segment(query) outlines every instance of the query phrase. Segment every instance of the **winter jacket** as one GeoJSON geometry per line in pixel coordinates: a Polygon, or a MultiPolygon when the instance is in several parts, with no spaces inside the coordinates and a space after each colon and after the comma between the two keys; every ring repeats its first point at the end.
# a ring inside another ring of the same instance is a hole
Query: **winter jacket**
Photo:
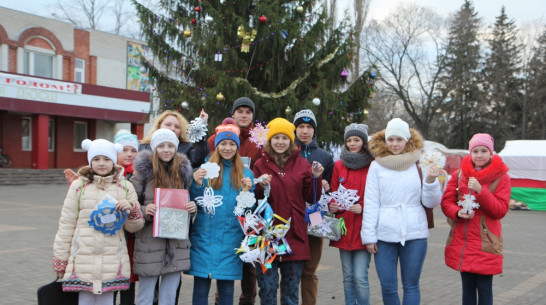
{"type": "MultiPolygon", "coordinates": [[[[209,151],[206,138],[200,141],[195,143],[187,142],[180,142],[178,146],[177,151],[179,154],[183,154],[187,156],[191,163],[192,168],[197,168],[201,166],[204,162],[205,158],[209,153],[209,151]]],[[[150,143],[143,143],[139,145],[139,152],[145,150],[151,151],[150,143]]]]}
{"type": "MultiPolygon", "coordinates": [[[[190,260],[189,255],[191,243],[189,240],[168,239],[156,237],[153,237],[153,217],[145,215],[146,205],[154,203],[154,199],[155,189],[152,183],[153,175],[152,156],[152,152],[148,150],[142,150],[138,154],[134,162],[134,175],[130,179],[139,195],[144,188],[144,193],[141,208],[145,221],[144,228],[136,233],[135,242],[135,249],[133,258],[134,262],[134,273],[140,276],[159,276],[167,273],[184,271],[189,269],[190,265],[190,260]]],[[[184,154],[177,154],[177,157],[182,159],[179,171],[185,189],[189,189],[191,185],[192,173],[190,162],[184,154]]]]}
{"type": "MultiPolygon", "coordinates": [[[[240,133],[239,137],[240,141],[239,152],[242,157],[247,157],[251,158],[251,169],[255,163],[261,155],[261,149],[258,148],[256,144],[250,141],[250,130],[255,126],[252,124],[247,128],[240,128],[240,133]]],[[[208,144],[211,153],[215,149],[214,144],[216,133],[213,133],[208,139],[208,144]]]]}
{"type": "Polygon", "coordinates": [[[130,232],[134,232],[142,228],[144,223],[138,202],[137,195],[132,184],[125,180],[122,166],[115,165],[115,174],[103,177],[95,175],[92,182],[82,175],[92,171],[91,166],[86,166],[78,171],[80,177],[71,184],[63,205],[58,229],[53,246],[53,266],[55,271],[66,271],[62,280],[64,291],[86,291],[98,294],[105,292],[124,290],[129,289],[129,279],[131,272],[124,231],[123,229],[117,230],[114,235],[99,231],[89,224],[93,212],[107,194],[118,200],[126,199],[134,205],[122,228],[130,232]]]}
{"type": "MultiPolygon", "coordinates": [[[[295,151],[289,158],[286,163],[282,172],[277,165],[274,159],[265,152],[253,167],[255,177],[259,177],[264,174],[268,174],[272,176],[270,184],[271,188],[270,195],[267,200],[271,206],[274,213],[287,220],[291,218],[290,228],[285,237],[293,253],[277,257],[276,260],[283,261],[287,261],[310,260],[310,255],[307,232],[307,224],[305,220],[306,201],[312,203],[315,195],[317,201],[320,199],[322,187],[321,181],[322,177],[313,180],[310,164],[306,160],[299,155],[299,151],[295,151]],[[313,188],[313,182],[316,184],[313,188]],[[316,190],[315,194],[312,190],[316,190]]],[[[263,189],[257,184],[255,192],[257,198],[263,198],[263,189]]],[[[279,220],[275,219],[274,224],[280,224],[279,220]]]]}
{"type": "MultiPolygon", "coordinates": [[[[188,273],[198,277],[225,280],[239,280],[242,278],[243,262],[235,253],[236,249],[240,247],[244,235],[238,220],[233,211],[237,203],[236,198],[239,193],[239,189],[234,189],[231,185],[231,180],[232,162],[224,160],[222,177],[223,181],[221,189],[214,189],[214,196],[223,196],[221,205],[216,207],[214,214],[206,214],[202,206],[198,206],[198,211],[192,226],[190,237],[192,245],[190,254],[191,262],[191,267],[188,273]]],[[[195,197],[203,196],[205,188],[207,184],[207,179],[204,179],[201,188],[193,181],[190,195],[191,199],[195,201],[195,197]]],[[[252,180],[254,176],[251,170],[244,168],[244,177],[248,177],[252,180]]]]}
{"type": "Polygon", "coordinates": [[[417,131],[410,129],[411,137],[401,155],[391,155],[385,141],[385,130],[381,131],[373,135],[369,143],[370,150],[376,158],[371,164],[368,172],[364,202],[365,206],[361,234],[363,244],[373,244],[380,240],[385,242],[400,243],[404,245],[407,240],[427,238],[429,234],[426,213],[422,205],[432,208],[440,204],[442,195],[439,182],[436,178],[433,183],[426,183],[425,175],[421,181],[416,163],[419,159],[423,141],[421,136],[417,131]]]}
{"type": "MultiPolygon", "coordinates": [[[[331,191],[334,192],[339,189],[339,185],[342,185],[347,189],[357,190],[357,194],[359,197],[357,204],[361,205],[364,210],[364,196],[366,183],[366,179],[368,174],[369,166],[358,169],[350,169],[343,164],[342,160],[337,160],[334,166],[331,185],[331,191]]],[[[346,210],[336,213],[336,218],[341,218],[343,217],[347,231],[338,241],[330,241],[330,246],[339,248],[348,251],[366,249],[362,242],[360,234],[362,226],[362,214],[356,214],[346,210]]]]}
{"type": "Polygon", "coordinates": [[[313,161],[319,162],[323,166],[324,170],[322,175],[324,180],[328,181],[330,183],[334,166],[333,156],[325,150],[318,147],[315,136],[313,139],[309,144],[304,144],[296,138],[295,142],[300,148],[300,156],[306,159],[311,165],[313,161]]]}
{"type": "Polygon", "coordinates": [[[479,171],[475,170],[470,155],[462,159],[460,181],[456,170],[452,175],[443,196],[442,203],[442,210],[447,217],[455,221],[448,238],[445,250],[445,259],[446,265],[455,270],[463,272],[468,272],[486,275],[493,275],[502,273],[503,255],[501,228],[501,219],[508,213],[511,190],[510,179],[507,173],[508,169],[499,156],[493,155],[490,165],[479,171]],[[456,204],[460,200],[464,200],[463,196],[470,193],[468,186],[468,177],[475,177],[483,188],[479,194],[472,192],[475,197],[475,202],[479,203],[479,208],[474,210],[475,214],[469,221],[457,217],[457,212],[462,208],[456,204]],[[492,194],[488,186],[498,179],[498,184],[492,194]]]}

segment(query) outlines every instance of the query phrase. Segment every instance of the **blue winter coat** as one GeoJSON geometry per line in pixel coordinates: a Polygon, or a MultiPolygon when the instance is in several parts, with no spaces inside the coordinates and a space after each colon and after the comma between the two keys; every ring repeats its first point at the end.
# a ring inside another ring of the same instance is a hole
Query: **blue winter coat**
{"type": "MultiPolygon", "coordinates": [[[[244,235],[238,220],[233,211],[237,203],[236,198],[240,191],[231,187],[231,161],[223,161],[224,168],[223,173],[223,183],[221,189],[214,189],[214,195],[219,195],[223,196],[222,205],[216,207],[214,215],[204,213],[204,209],[198,205],[198,211],[191,229],[190,238],[192,245],[190,252],[191,269],[187,272],[192,275],[207,278],[225,280],[240,280],[242,276],[243,262],[235,252],[239,248],[244,235]]],[[[203,196],[207,181],[205,178],[200,188],[194,181],[191,187],[190,194],[191,200],[195,200],[196,197],[203,196]]],[[[244,167],[244,176],[254,180],[253,172],[244,167]]]]}

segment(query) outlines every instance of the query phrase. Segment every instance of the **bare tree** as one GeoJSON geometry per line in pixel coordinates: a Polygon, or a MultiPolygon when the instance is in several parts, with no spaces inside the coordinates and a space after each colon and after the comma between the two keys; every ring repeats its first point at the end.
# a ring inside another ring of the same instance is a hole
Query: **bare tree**
{"type": "Polygon", "coordinates": [[[442,47],[445,43],[444,22],[440,17],[428,8],[412,5],[401,5],[381,23],[372,21],[366,29],[363,37],[362,46],[368,61],[377,66],[380,77],[380,83],[393,95],[397,96],[405,109],[423,135],[428,136],[431,123],[435,117],[440,106],[446,98],[447,92],[438,88],[440,77],[445,68],[445,52],[442,47]]]}
{"type": "Polygon", "coordinates": [[[355,41],[356,46],[355,47],[356,55],[354,60],[353,75],[357,76],[360,75],[360,60],[361,40],[361,36],[362,32],[367,16],[369,8],[370,0],[354,0],[355,26],[354,37],[356,38],[355,41]]]}
{"type": "Polygon", "coordinates": [[[85,28],[96,29],[106,8],[108,7],[109,1],[105,0],[57,0],[56,4],[57,8],[61,13],[61,16],[56,13],[51,14],[58,19],[72,23],[75,26],[79,28],[85,28]]]}

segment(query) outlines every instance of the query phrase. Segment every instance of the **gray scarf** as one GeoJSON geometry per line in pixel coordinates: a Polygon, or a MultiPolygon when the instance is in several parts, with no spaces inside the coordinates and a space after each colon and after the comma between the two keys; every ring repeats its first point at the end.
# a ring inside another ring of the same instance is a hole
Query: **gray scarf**
{"type": "Polygon", "coordinates": [[[345,166],[350,169],[359,169],[363,168],[367,166],[371,163],[371,161],[365,153],[355,153],[351,152],[347,149],[345,145],[343,145],[341,151],[340,158],[345,166]]]}

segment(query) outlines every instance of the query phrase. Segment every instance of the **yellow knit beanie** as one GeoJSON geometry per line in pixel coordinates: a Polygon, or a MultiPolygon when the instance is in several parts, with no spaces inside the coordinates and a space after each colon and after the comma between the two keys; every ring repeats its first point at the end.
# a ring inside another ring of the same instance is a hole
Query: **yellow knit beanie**
{"type": "Polygon", "coordinates": [[[275,118],[267,124],[268,129],[267,136],[267,141],[269,142],[271,138],[277,134],[284,134],[290,138],[291,142],[294,142],[295,137],[294,130],[295,132],[295,127],[292,123],[287,120],[283,118],[275,118]]]}

